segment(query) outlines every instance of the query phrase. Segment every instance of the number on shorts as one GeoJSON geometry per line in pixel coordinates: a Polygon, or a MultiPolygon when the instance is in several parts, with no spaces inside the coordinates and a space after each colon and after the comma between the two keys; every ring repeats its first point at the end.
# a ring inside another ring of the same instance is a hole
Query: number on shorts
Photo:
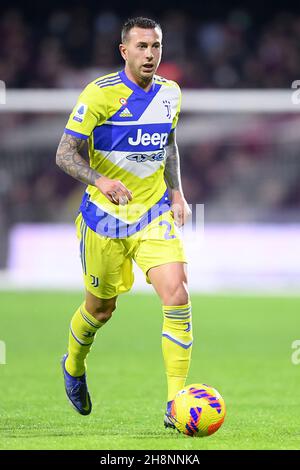
{"type": "Polygon", "coordinates": [[[172,228],[171,224],[167,221],[163,221],[159,222],[159,224],[160,226],[165,225],[167,226],[166,231],[164,235],[164,238],[167,239],[172,239],[177,237],[174,235],[170,235],[170,233],[172,229],[172,228]]]}

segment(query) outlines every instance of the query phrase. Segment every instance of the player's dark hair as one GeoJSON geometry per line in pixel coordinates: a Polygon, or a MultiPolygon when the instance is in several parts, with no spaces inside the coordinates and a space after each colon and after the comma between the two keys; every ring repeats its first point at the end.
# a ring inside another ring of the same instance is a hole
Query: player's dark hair
{"type": "Polygon", "coordinates": [[[134,17],[136,18],[131,18],[127,20],[124,24],[122,28],[121,35],[121,39],[122,43],[125,43],[129,32],[132,28],[137,27],[145,29],[152,29],[159,28],[161,32],[162,31],[161,27],[159,23],[151,19],[143,17],[134,17]]]}

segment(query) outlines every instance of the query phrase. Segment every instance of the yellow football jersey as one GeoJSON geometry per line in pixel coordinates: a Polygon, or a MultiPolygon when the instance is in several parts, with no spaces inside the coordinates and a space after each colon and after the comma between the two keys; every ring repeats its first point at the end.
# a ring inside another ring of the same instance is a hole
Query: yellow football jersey
{"type": "Polygon", "coordinates": [[[164,177],[164,170],[166,154],[165,150],[170,133],[176,128],[181,104],[181,92],[177,83],[155,75],[151,89],[147,92],[131,81],[123,70],[96,79],[83,90],[68,120],[65,132],[81,139],[88,139],[90,166],[101,174],[112,179],[119,179],[132,193],[134,199],[125,206],[115,206],[93,185],[88,186],[84,195],[80,210],[87,225],[93,230],[103,235],[115,238],[124,238],[143,228],[156,217],[170,208],[164,177]]]}

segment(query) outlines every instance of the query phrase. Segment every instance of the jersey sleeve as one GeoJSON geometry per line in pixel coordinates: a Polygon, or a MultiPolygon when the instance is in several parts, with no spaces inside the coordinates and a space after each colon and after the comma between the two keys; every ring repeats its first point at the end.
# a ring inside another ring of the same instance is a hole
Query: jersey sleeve
{"type": "Polygon", "coordinates": [[[176,86],[178,91],[178,101],[176,113],[174,117],[172,122],[172,126],[171,131],[174,131],[175,127],[176,128],[178,121],[181,108],[181,101],[182,97],[181,90],[178,84],[176,82],[176,86]]]}
{"type": "Polygon", "coordinates": [[[106,120],[106,106],[104,97],[101,91],[94,83],[90,83],[81,93],[76,104],[71,113],[65,128],[65,133],[70,134],[85,140],[90,136],[95,127],[106,120]]]}

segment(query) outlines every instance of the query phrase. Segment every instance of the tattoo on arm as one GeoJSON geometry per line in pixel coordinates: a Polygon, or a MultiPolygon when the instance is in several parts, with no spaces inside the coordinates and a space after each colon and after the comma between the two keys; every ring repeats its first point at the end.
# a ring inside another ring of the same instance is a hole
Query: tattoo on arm
{"type": "Polygon", "coordinates": [[[178,147],[176,143],[175,134],[174,136],[175,130],[170,136],[168,144],[166,148],[166,162],[165,167],[164,174],[167,184],[171,189],[176,190],[182,190],[181,184],[180,167],[180,163],[178,147]]]}
{"type": "Polygon", "coordinates": [[[75,137],[69,134],[64,133],[59,144],[57,151],[56,158],[56,162],[59,167],[65,172],[71,176],[85,184],[95,185],[95,180],[101,176],[100,174],[90,167],[86,160],[79,154],[80,149],[84,146],[85,140],[75,137]]]}

